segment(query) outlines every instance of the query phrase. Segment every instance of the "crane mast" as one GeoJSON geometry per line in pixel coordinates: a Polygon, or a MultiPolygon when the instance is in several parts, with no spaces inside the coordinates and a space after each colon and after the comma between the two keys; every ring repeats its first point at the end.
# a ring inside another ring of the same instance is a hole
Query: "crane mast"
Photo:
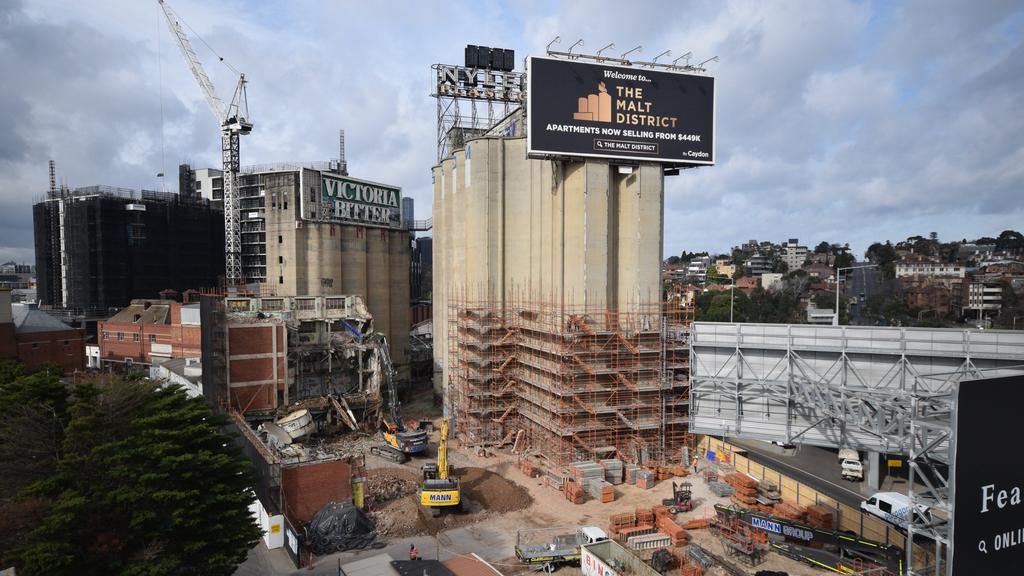
{"type": "Polygon", "coordinates": [[[224,204],[226,283],[230,287],[237,286],[243,280],[241,256],[241,237],[239,217],[238,176],[240,169],[240,136],[250,134],[253,125],[248,120],[248,113],[245,75],[240,73],[232,100],[226,105],[217,95],[214,87],[180,23],[179,19],[164,0],[158,0],[172,35],[178,46],[202,92],[211,111],[221,127],[221,142],[223,177],[223,200],[224,204]]]}

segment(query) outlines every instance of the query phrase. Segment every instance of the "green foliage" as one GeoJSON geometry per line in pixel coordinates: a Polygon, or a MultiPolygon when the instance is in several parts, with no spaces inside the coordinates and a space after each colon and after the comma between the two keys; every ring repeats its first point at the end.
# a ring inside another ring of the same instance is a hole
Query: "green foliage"
{"type": "Polygon", "coordinates": [[[822,241],[814,248],[813,252],[816,254],[829,254],[831,251],[831,246],[827,241],[822,241]]]}
{"type": "Polygon", "coordinates": [[[671,255],[667,260],[667,264],[672,265],[678,265],[681,261],[680,257],[675,255],[671,255]]]}
{"type": "Polygon", "coordinates": [[[1004,251],[1005,250],[1024,250],[1024,235],[1016,231],[1010,230],[1004,230],[995,240],[995,246],[996,250],[1004,251]]]}
{"type": "Polygon", "coordinates": [[[870,262],[879,265],[883,278],[890,279],[895,278],[895,267],[896,253],[895,248],[887,240],[885,244],[875,243],[870,246],[867,251],[867,257],[870,262]]]}
{"type": "MultiPolygon", "coordinates": [[[[758,288],[748,297],[743,290],[735,290],[735,300],[733,304],[733,322],[782,323],[799,322],[799,300],[793,291],[786,289],[773,292],[758,288]]],[[[730,314],[730,290],[708,291],[697,296],[695,315],[696,319],[702,321],[728,322],[730,314]]]]}
{"type": "MultiPolygon", "coordinates": [[[[148,381],[116,379],[77,386],[71,395],[65,391],[62,431],[56,463],[49,475],[33,484],[28,492],[48,505],[32,531],[17,546],[0,548],[0,559],[17,567],[19,574],[116,574],[120,575],[207,574],[231,574],[260,535],[247,510],[251,499],[251,465],[224,430],[228,420],[213,413],[203,399],[190,399],[178,388],[160,389],[148,381]]],[[[0,473],[6,475],[17,462],[2,461],[0,473]]]]}
{"type": "Polygon", "coordinates": [[[869,297],[865,303],[864,313],[867,320],[882,325],[911,325],[911,319],[908,311],[902,299],[896,295],[879,293],[869,297]]]}

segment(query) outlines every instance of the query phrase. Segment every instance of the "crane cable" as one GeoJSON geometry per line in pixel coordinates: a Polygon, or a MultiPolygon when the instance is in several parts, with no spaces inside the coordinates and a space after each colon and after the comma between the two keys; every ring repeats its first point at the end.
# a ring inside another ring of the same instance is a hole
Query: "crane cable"
{"type": "MultiPolygon", "coordinates": [[[[158,94],[160,113],[160,145],[161,155],[160,170],[159,174],[162,176],[166,173],[165,166],[165,123],[163,93],[162,70],[162,56],[161,25],[162,23],[160,19],[161,15],[158,9],[157,14],[157,35],[158,57],[158,73],[159,95],[158,94]]],[[[167,190],[163,189],[161,191],[165,192],[167,190]]]]}
{"type": "Polygon", "coordinates": [[[174,14],[175,18],[187,28],[192,33],[193,37],[198,38],[201,43],[227,67],[237,76],[241,76],[241,73],[221,56],[218,52],[214,50],[212,46],[205,41],[202,36],[185,21],[179,17],[176,11],[174,14]]]}

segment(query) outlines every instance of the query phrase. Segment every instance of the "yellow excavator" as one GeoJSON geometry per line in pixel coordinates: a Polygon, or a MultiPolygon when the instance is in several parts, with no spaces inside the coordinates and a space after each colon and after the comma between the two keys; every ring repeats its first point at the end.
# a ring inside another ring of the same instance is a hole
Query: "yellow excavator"
{"type": "Polygon", "coordinates": [[[443,509],[453,509],[457,511],[462,511],[464,507],[459,479],[451,474],[447,457],[449,423],[445,417],[441,422],[440,438],[437,453],[437,461],[425,464],[422,468],[423,476],[423,484],[420,491],[421,504],[429,510],[432,516],[438,517],[443,509]]]}

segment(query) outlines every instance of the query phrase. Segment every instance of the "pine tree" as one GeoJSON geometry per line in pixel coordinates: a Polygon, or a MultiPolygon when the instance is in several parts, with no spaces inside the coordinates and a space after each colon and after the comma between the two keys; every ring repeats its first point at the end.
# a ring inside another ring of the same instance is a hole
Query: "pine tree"
{"type": "Polygon", "coordinates": [[[19,574],[108,574],[131,575],[196,574],[210,575],[231,574],[260,535],[247,509],[252,500],[250,463],[225,431],[228,420],[213,413],[202,399],[191,399],[178,388],[161,389],[150,383],[117,379],[105,383],[75,387],[60,461],[54,475],[37,485],[34,493],[50,499],[52,505],[42,522],[16,554],[19,574]]]}

